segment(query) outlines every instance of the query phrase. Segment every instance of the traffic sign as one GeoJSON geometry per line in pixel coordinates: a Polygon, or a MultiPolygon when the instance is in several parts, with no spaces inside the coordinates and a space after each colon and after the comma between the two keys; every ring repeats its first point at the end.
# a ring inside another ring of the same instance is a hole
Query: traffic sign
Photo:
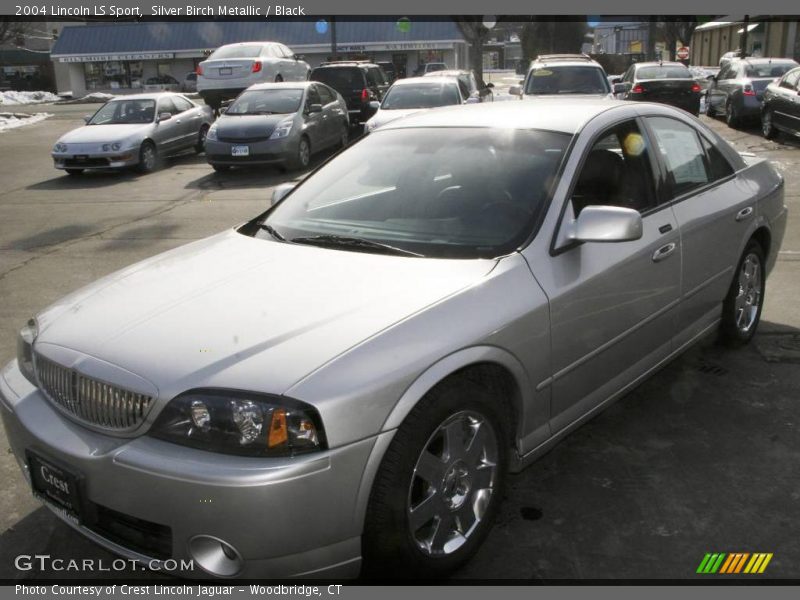
{"type": "Polygon", "coordinates": [[[690,52],[689,48],[684,46],[685,47],[680,47],[677,51],[677,58],[681,60],[685,60],[689,58],[690,52]]]}

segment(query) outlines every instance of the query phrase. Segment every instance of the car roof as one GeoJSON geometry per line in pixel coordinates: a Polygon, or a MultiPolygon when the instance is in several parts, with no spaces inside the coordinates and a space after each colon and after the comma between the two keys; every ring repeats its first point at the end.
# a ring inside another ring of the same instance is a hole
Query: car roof
{"type": "Polygon", "coordinates": [[[253,91],[271,89],[305,89],[312,84],[319,84],[323,82],[309,81],[298,81],[294,82],[271,82],[255,84],[248,87],[246,91],[253,91]]]}
{"type": "Polygon", "coordinates": [[[597,62],[593,60],[579,59],[556,59],[554,60],[535,60],[530,63],[530,70],[533,70],[537,68],[551,66],[556,67],[573,67],[577,66],[584,67],[593,67],[603,69],[603,67],[597,62]]]}
{"type": "Polygon", "coordinates": [[[673,66],[687,67],[683,63],[675,61],[658,61],[660,62],[652,61],[647,62],[635,63],[635,67],[637,68],[646,66],[650,67],[673,66]]]}
{"type": "Polygon", "coordinates": [[[428,78],[435,77],[453,77],[463,75],[467,75],[472,72],[468,70],[458,69],[447,69],[433,72],[425,74],[424,77],[428,78]]]}
{"type": "Polygon", "coordinates": [[[524,129],[539,129],[573,134],[579,131],[585,123],[601,113],[614,109],[628,109],[632,104],[610,99],[542,99],[535,102],[525,101],[515,101],[473,104],[419,112],[385,125],[381,129],[424,127],[474,127],[524,129]]]}
{"type": "Polygon", "coordinates": [[[786,64],[796,63],[798,62],[790,58],[767,58],[769,57],[759,58],[748,57],[739,60],[752,64],[773,64],[771,63],[786,64]]]}
{"type": "Polygon", "coordinates": [[[116,96],[108,101],[125,100],[150,99],[155,100],[162,97],[173,97],[177,96],[184,97],[184,95],[179,93],[163,91],[165,92],[157,92],[136,94],[122,95],[116,96]]]}
{"type": "Polygon", "coordinates": [[[379,67],[378,64],[366,61],[338,61],[334,62],[323,62],[313,70],[324,68],[336,68],[347,67],[351,68],[356,67],[379,67]]]}
{"type": "Polygon", "coordinates": [[[441,76],[438,71],[435,76],[427,75],[423,76],[406,78],[395,81],[393,85],[400,86],[417,83],[433,84],[438,83],[456,85],[455,79],[451,76],[441,76]]]}

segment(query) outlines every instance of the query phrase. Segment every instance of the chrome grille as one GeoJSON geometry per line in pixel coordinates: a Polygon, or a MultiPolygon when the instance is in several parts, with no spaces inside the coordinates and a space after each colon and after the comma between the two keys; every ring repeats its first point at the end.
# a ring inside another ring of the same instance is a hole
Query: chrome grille
{"type": "Polygon", "coordinates": [[[64,367],[37,354],[35,360],[37,378],[42,389],[52,402],[78,419],[89,424],[111,429],[129,429],[139,425],[143,420],[152,404],[153,397],[133,392],[86,376],[76,371],[64,367]]]}

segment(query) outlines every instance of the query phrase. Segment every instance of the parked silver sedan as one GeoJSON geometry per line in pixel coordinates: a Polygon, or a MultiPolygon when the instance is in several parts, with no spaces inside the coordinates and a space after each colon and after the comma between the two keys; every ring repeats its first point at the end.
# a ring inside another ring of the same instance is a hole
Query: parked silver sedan
{"type": "Polygon", "coordinates": [[[465,92],[456,77],[423,76],[396,80],[387,91],[381,102],[374,101],[370,103],[370,107],[374,112],[373,116],[365,123],[365,131],[369,132],[395,120],[402,118],[422,110],[441,107],[465,104],[470,102],[470,97],[465,92]]]}
{"type": "Polygon", "coordinates": [[[335,146],[347,146],[349,131],[348,111],[344,100],[335,90],[320,82],[294,82],[257,84],[247,89],[227,108],[208,133],[206,144],[206,158],[215,170],[222,171],[234,166],[261,164],[274,164],[293,169],[308,168],[312,154],[335,146]]]}
{"type": "Polygon", "coordinates": [[[112,99],[86,120],[86,125],[67,133],[56,142],[51,153],[55,168],[64,170],[71,175],[77,175],[88,169],[125,168],[135,166],[142,172],[154,171],[162,158],[193,149],[197,152],[203,152],[206,135],[214,119],[210,107],[197,105],[180,94],[166,93],[155,93],[123,96],[112,99]]]}
{"type": "Polygon", "coordinates": [[[35,493],[68,524],[110,550],[136,560],[190,559],[209,575],[252,578],[291,576],[322,578],[355,575],[362,565],[372,574],[444,576],[473,555],[493,524],[507,472],[521,470],[570,432],[705,335],[717,332],[733,346],[749,342],[758,327],[767,275],[775,264],[787,221],[783,180],[767,161],[742,157],[712,131],[685,112],[664,105],[564,99],[527,103],[495,103],[429,111],[387,124],[339,154],[294,187],[277,188],[273,206],[246,224],[139,263],[72,294],[32,318],[19,335],[18,356],[0,375],[0,407],[10,445],[35,493]]]}

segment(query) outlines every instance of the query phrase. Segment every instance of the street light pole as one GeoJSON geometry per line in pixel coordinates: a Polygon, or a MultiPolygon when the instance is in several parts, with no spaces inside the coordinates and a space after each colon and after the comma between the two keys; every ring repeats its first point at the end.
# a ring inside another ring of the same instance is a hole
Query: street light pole
{"type": "Polygon", "coordinates": [[[336,17],[332,16],[330,19],[331,41],[331,48],[332,60],[334,61],[338,60],[338,56],[336,34],[336,17]]]}

